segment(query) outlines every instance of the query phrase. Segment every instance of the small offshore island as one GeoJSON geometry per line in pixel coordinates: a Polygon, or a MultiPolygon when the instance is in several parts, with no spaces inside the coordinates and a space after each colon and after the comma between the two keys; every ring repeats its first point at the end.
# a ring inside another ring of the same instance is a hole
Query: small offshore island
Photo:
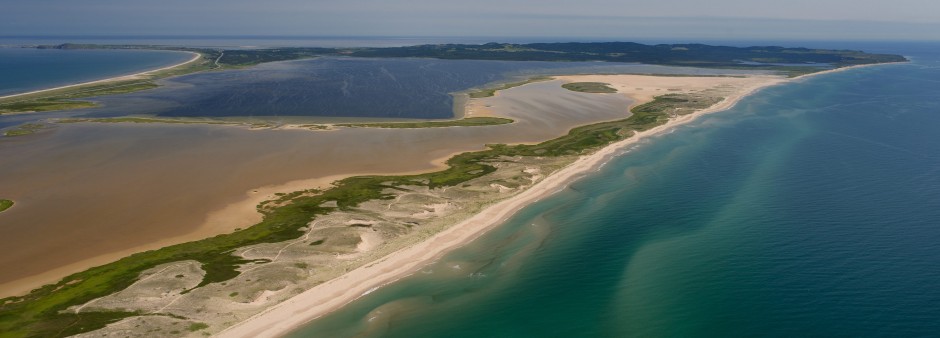
{"type": "Polygon", "coordinates": [[[0,199],[0,212],[6,211],[6,210],[10,208],[14,205],[14,201],[5,199],[0,199]]]}
{"type": "MultiPolygon", "coordinates": [[[[383,58],[415,57],[465,60],[638,62],[649,64],[762,72],[716,75],[582,74],[533,76],[526,80],[492,85],[466,93],[462,118],[436,121],[275,124],[154,117],[78,117],[25,124],[5,133],[18,138],[41,137],[43,129],[105,123],[119,125],[131,124],[244,126],[278,132],[300,132],[354,140],[368,133],[406,133],[435,140],[468,127],[475,131],[460,144],[420,158],[433,169],[402,167],[395,171],[409,174],[383,175],[369,167],[275,186],[231,206],[257,224],[240,224],[244,219],[196,236],[134,253],[118,260],[110,259],[41,281],[44,285],[28,285],[31,292],[0,299],[0,330],[3,336],[202,336],[212,334],[235,337],[279,336],[407,274],[411,274],[446,251],[471,241],[525,205],[555,192],[637,142],[708,113],[726,110],[744,97],[760,89],[807,76],[859,66],[906,61],[903,57],[862,52],[772,47],[735,48],[700,45],[645,45],[630,43],[545,43],[535,44],[434,45],[385,48],[288,48],[261,50],[212,50],[161,47],[196,53],[192,60],[178,66],[132,77],[0,98],[0,114],[93,108],[97,103],[74,99],[135,92],[159,87],[156,80],[187,73],[247,68],[260,63],[324,56],[383,58]],[[539,106],[539,97],[572,98],[586,107],[596,101],[606,103],[579,117],[574,106],[539,106]],[[526,139],[505,136],[544,130],[526,139]],[[551,115],[532,117],[541,110],[551,115]]],[[[53,48],[156,48],[151,46],[60,45],[53,48]]],[[[394,152],[400,144],[363,146],[375,152],[394,152]]]]}

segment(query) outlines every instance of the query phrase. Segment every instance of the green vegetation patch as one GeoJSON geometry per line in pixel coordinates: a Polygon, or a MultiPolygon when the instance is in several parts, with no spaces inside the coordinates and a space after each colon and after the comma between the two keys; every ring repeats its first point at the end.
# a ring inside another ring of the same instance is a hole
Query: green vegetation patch
{"type": "Polygon", "coordinates": [[[632,108],[633,113],[667,114],[668,116],[685,115],[694,112],[698,110],[707,108],[721,101],[723,98],[716,97],[704,96],[696,94],[667,94],[657,97],[654,101],[632,108]]]}
{"type": "Polygon", "coordinates": [[[470,117],[457,120],[437,121],[409,122],[372,123],[340,124],[336,126],[349,127],[384,128],[428,128],[451,127],[467,127],[478,126],[497,125],[513,123],[514,120],[505,118],[493,117],[470,117]]]}
{"type": "Polygon", "coordinates": [[[40,112],[60,110],[89,108],[96,106],[94,103],[86,101],[75,101],[51,99],[38,99],[36,100],[20,101],[4,103],[0,103],[0,114],[18,112],[40,112]]]}
{"type": "Polygon", "coordinates": [[[302,124],[295,127],[300,128],[311,130],[328,130],[331,128],[327,125],[317,124],[302,124]]]}
{"type": "Polygon", "coordinates": [[[520,86],[531,83],[550,80],[553,78],[545,76],[539,76],[528,79],[524,81],[515,82],[502,84],[495,87],[487,88],[482,89],[468,93],[469,98],[481,98],[490,97],[494,96],[497,91],[504,90],[520,86]]]}
{"type": "Polygon", "coordinates": [[[14,205],[14,201],[6,199],[0,199],[0,212],[6,211],[6,210],[10,208],[14,205]]]}
{"type": "Polygon", "coordinates": [[[614,88],[610,87],[610,85],[606,83],[594,82],[575,82],[571,83],[567,83],[562,85],[562,87],[569,90],[578,92],[593,93],[615,93],[618,91],[614,88]]]}
{"type": "Polygon", "coordinates": [[[20,96],[0,100],[0,114],[18,112],[39,112],[59,110],[88,108],[97,106],[94,102],[75,100],[81,98],[128,93],[155,88],[159,86],[149,80],[130,80],[88,85],[20,96]]]}
{"type": "Polygon", "coordinates": [[[207,324],[203,323],[191,323],[187,328],[188,331],[193,332],[205,329],[209,327],[207,324]]]}
{"type": "Polygon", "coordinates": [[[18,126],[12,129],[5,131],[3,135],[8,137],[23,136],[32,134],[37,132],[45,128],[45,124],[33,123],[27,123],[18,126]]]}

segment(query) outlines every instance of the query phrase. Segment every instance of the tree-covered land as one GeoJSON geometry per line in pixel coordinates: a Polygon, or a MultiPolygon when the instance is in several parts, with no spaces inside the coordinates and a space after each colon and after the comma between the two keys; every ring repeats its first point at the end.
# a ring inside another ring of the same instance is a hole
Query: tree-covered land
{"type": "Polygon", "coordinates": [[[210,57],[222,54],[218,61],[223,66],[244,66],[266,62],[289,60],[319,56],[384,57],[415,57],[451,59],[526,61],[594,61],[644,63],[650,64],[720,68],[774,69],[792,67],[804,67],[815,64],[827,64],[833,67],[907,61],[903,56],[888,54],[874,54],[856,50],[793,48],[774,46],[733,47],[698,44],[665,44],[651,45],[629,42],[570,42],[566,43],[542,43],[520,44],[498,43],[476,44],[442,44],[395,47],[353,48],[316,48],[302,47],[259,49],[227,50],[167,47],[161,46],[64,44],[56,46],[43,46],[39,48],[57,48],[66,49],[101,48],[168,49],[200,52],[210,57]]]}

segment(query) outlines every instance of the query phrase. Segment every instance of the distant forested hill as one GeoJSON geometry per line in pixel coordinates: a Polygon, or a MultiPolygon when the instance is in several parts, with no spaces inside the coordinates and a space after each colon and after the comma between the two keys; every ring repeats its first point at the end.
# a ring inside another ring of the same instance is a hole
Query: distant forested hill
{"type": "Polygon", "coordinates": [[[774,46],[744,47],[713,46],[701,44],[670,44],[650,45],[628,42],[594,42],[592,43],[549,43],[515,44],[491,43],[479,45],[453,44],[361,49],[349,51],[348,55],[366,57],[429,57],[447,59],[522,60],[561,61],[589,61],[636,62],[654,64],[695,66],[704,67],[742,66],[741,61],[752,63],[798,64],[811,63],[826,63],[837,67],[864,64],[907,61],[900,55],[871,54],[860,51],[773,47],[774,46]]]}
{"type": "Polygon", "coordinates": [[[373,48],[309,48],[301,47],[229,50],[123,45],[92,45],[66,44],[54,46],[40,46],[40,48],[137,48],[200,51],[207,55],[220,56],[219,63],[232,66],[244,66],[267,62],[322,56],[381,57],[418,57],[448,59],[496,60],[519,61],[587,61],[632,62],[651,64],[721,68],[769,69],[806,73],[826,68],[868,64],[908,61],[902,56],[889,54],[873,54],[855,50],[843,50],[792,48],[773,46],[736,47],[695,44],[668,44],[648,45],[630,42],[596,42],[580,43],[570,42],[566,43],[542,43],[520,44],[497,43],[477,44],[444,44],[373,48]]]}

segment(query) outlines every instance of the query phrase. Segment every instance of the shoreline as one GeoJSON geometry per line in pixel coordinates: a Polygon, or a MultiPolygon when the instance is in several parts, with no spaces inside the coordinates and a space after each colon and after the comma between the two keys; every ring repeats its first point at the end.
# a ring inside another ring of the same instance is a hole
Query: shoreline
{"type": "MultiPolygon", "coordinates": [[[[526,191],[492,205],[467,219],[413,246],[402,249],[308,290],[225,329],[216,335],[223,337],[277,337],[293,331],[366,295],[378,288],[409,276],[422,267],[438,259],[445,254],[472,241],[491,229],[503,223],[520,209],[563,190],[572,182],[598,169],[629,146],[695,120],[702,115],[729,110],[742,99],[762,89],[779,84],[793,82],[812,76],[871,65],[861,65],[820,72],[763,84],[730,96],[712,106],[694,113],[671,119],[665,124],[642,132],[636,132],[629,138],[606,146],[588,155],[581,156],[578,160],[554,173],[526,191]]],[[[645,103],[637,101],[631,107],[645,103]]]]}
{"type": "Polygon", "coordinates": [[[164,67],[131,74],[121,75],[109,78],[102,79],[49,88],[14,94],[4,96],[0,96],[0,100],[36,94],[58,90],[103,83],[126,80],[132,80],[153,73],[178,67],[197,61],[202,55],[195,52],[184,52],[193,54],[193,57],[186,61],[168,66],[164,67]]]}

